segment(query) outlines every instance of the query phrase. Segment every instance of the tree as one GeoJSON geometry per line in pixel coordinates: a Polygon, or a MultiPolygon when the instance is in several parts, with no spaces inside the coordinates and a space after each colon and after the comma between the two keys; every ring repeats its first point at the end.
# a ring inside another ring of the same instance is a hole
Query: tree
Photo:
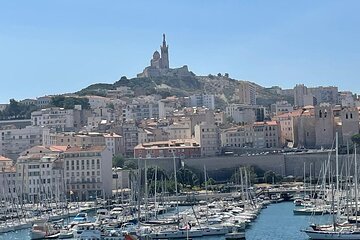
{"type": "Polygon", "coordinates": [[[274,172],[269,170],[264,173],[264,181],[267,183],[276,183],[281,182],[283,178],[282,177],[281,175],[277,174],[274,172]]]}
{"type": "Polygon", "coordinates": [[[352,136],[351,139],[352,141],[358,145],[360,145],[360,134],[356,134],[352,136]]]}
{"type": "Polygon", "coordinates": [[[52,106],[59,107],[67,109],[74,109],[75,105],[81,105],[82,109],[90,109],[89,99],[87,98],[71,97],[67,97],[60,95],[52,97],[51,104],[52,106]]]}
{"type": "Polygon", "coordinates": [[[199,177],[190,169],[183,167],[177,171],[177,179],[178,183],[180,183],[184,185],[188,185],[192,187],[196,185],[199,185],[200,181],[199,182],[199,177]]]}
{"type": "MultiPolygon", "coordinates": [[[[262,170],[255,166],[247,166],[245,167],[241,167],[242,174],[243,178],[243,181],[245,181],[245,175],[244,170],[245,168],[248,178],[250,175],[250,179],[249,179],[251,183],[257,183],[258,181],[258,174],[259,172],[261,176],[262,175],[261,172],[262,170]]],[[[236,184],[240,184],[241,180],[241,175],[239,169],[236,169],[232,175],[230,179],[230,181],[236,184]]]]}
{"type": "Polygon", "coordinates": [[[115,108],[114,104],[112,103],[108,103],[107,102],[106,107],[111,109],[114,110],[115,108]]]}
{"type": "Polygon", "coordinates": [[[136,161],[132,160],[126,160],[123,165],[123,169],[129,169],[129,170],[133,169],[137,169],[138,167],[138,165],[136,161]]]}
{"type": "Polygon", "coordinates": [[[124,156],[118,155],[114,156],[113,155],[112,162],[113,167],[119,167],[123,168],[124,166],[125,159],[122,157],[124,156]]]}

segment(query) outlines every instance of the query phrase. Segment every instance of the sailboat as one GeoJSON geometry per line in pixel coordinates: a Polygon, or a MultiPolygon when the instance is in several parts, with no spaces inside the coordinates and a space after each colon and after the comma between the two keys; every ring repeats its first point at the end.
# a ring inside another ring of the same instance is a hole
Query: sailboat
{"type": "Polygon", "coordinates": [[[334,191],[334,184],[331,184],[332,190],[332,201],[333,219],[333,223],[330,225],[320,225],[322,226],[311,224],[309,229],[301,230],[304,232],[313,240],[327,240],[342,239],[351,240],[360,239],[360,229],[357,225],[358,203],[357,191],[358,189],[358,181],[357,177],[358,173],[358,169],[356,155],[356,144],[354,144],[354,156],[355,170],[354,174],[355,188],[355,202],[356,208],[355,212],[356,224],[352,224],[347,221],[343,223],[338,223],[335,214],[335,192],[337,195],[337,208],[340,209],[339,202],[339,193],[340,189],[339,184],[339,175],[338,168],[339,170],[338,161],[338,133],[336,133],[336,191],[334,191]]]}

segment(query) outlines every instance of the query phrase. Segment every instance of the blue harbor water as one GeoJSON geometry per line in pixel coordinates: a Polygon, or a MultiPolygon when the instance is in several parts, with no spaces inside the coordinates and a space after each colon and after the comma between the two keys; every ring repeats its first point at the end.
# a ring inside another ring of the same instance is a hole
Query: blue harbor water
{"type": "MultiPolygon", "coordinates": [[[[307,235],[299,231],[305,228],[311,223],[324,223],[328,222],[330,216],[293,216],[294,203],[290,202],[282,202],[284,203],[272,204],[270,205],[260,213],[258,217],[246,230],[246,240],[307,240],[307,235]]],[[[29,240],[29,230],[27,229],[0,235],[0,240],[29,240]]],[[[205,238],[208,240],[222,239],[218,237],[205,238]]]]}

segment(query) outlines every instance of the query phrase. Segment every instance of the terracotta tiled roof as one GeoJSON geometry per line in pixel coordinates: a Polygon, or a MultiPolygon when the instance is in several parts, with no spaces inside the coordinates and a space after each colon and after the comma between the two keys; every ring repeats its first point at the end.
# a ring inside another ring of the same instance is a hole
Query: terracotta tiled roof
{"type": "Polygon", "coordinates": [[[0,155],[0,161],[11,161],[13,160],[6,157],[0,155]]]}
{"type": "Polygon", "coordinates": [[[54,152],[62,152],[66,151],[69,147],[70,146],[60,146],[52,145],[54,146],[50,146],[49,149],[54,152]]]}
{"type": "Polygon", "coordinates": [[[97,146],[83,147],[73,146],[75,147],[70,147],[64,152],[78,152],[95,151],[102,151],[107,147],[105,146],[97,146]]]}

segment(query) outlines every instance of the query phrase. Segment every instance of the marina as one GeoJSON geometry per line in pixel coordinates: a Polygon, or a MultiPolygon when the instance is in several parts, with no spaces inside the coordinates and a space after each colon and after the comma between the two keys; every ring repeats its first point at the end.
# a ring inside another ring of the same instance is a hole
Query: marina
{"type": "MultiPolygon", "coordinates": [[[[270,204],[267,208],[263,209],[256,220],[249,225],[245,231],[246,240],[273,240],[277,239],[300,240],[305,240],[309,239],[306,234],[300,231],[308,226],[311,221],[318,221],[325,222],[329,220],[329,216],[295,216],[293,213],[294,204],[291,202],[281,202],[283,203],[270,204]]],[[[5,233],[0,236],[1,240],[13,239],[14,240],[29,240],[29,229],[24,229],[13,232],[5,233]]],[[[220,237],[203,237],[200,239],[225,239],[225,235],[220,237]]]]}

